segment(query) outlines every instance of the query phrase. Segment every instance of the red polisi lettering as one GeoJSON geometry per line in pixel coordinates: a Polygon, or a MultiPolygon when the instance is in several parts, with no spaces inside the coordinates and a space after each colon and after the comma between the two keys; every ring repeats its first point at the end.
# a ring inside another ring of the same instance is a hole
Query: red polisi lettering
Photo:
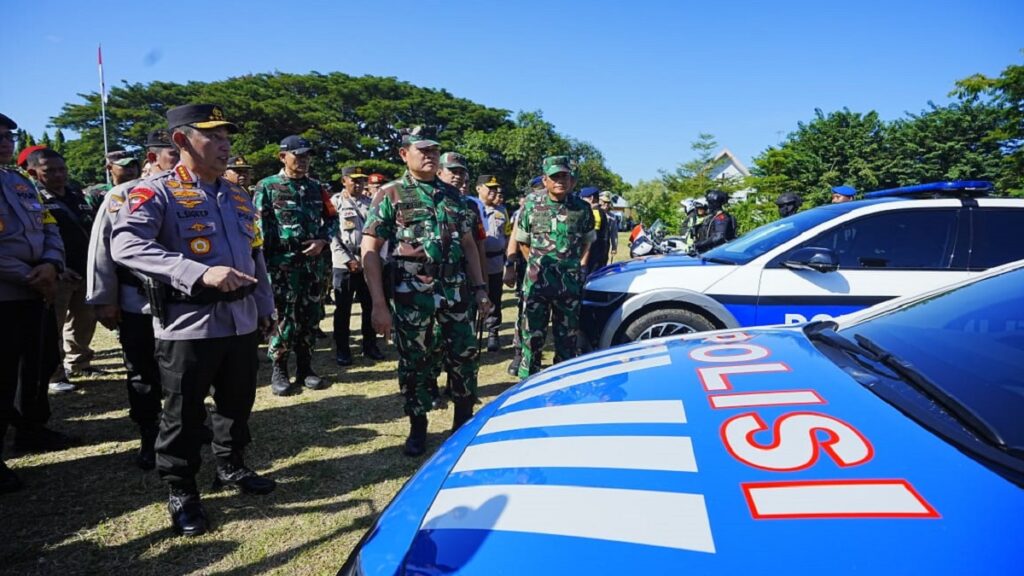
{"type": "Polygon", "coordinates": [[[856,466],[869,461],[873,456],[873,448],[864,436],[849,424],[830,416],[812,412],[793,412],[779,417],[775,422],[770,443],[762,444],[755,441],[754,436],[768,430],[768,425],[755,413],[742,414],[726,421],[721,428],[721,436],[727,449],[733,457],[753,467],[774,471],[792,471],[805,469],[815,464],[822,449],[841,467],[856,466]],[[820,431],[826,433],[829,438],[822,440],[816,434],[820,431]]]}

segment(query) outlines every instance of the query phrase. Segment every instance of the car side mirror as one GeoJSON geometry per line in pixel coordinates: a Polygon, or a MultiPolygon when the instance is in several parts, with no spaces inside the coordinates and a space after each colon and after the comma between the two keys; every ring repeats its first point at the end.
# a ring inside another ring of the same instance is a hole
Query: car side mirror
{"type": "Polygon", "coordinates": [[[836,271],[839,266],[838,258],[832,249],[817,247],[805,247],[797,250],[790,254],[782,263],[784,267],[795,270],[811,270],[823,273],[832,272],[836,271]]]}

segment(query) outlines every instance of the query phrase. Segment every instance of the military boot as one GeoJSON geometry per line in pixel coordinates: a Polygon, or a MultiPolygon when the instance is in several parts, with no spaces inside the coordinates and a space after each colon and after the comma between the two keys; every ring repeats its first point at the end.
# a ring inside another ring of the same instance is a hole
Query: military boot
{"type": "Polygon", "coordinates": [[[296,373],[296,386],[302,385],[311,390],[320,390],[326,387],[324,380],[319,377],[313,370],[311,364],[311,352],[307,349],[296,349],[297,366],[296,373]]]}
{"type": "Polygon", "coordinates": [[[423,455],[426,451],[426,441],[428,420],[426,415],[419,415],[417,416],[410,416],[410,433],[405,443],[403,451],[404,455],[411,457],[415,457],[423,455]]]}
{"type": "Polygon", "coordinates": [[[297,392],[297,388],[293,388],[289,379],[289,373],[288,369],[287,358],[274,361],[271,378],[271,387],[273,395],[281,396],[285,396],[293,394],[297,392]]]}
{"type": "Polygon", "coordinates": [[[501,347],[499,338],[497,334],[492,334],[488,336],[486,344],[486,348],[488,352],[493,352],[500,351],[501,347]]]}
{"type": "Polygon", "coordinates": [[[206,533],[209,528],[209,522],[202,505],[198,491],[193,481],[170,486],[168,508],[170,514],[173,531],[178,535],[197,536],[206,533]]]}
{"type": "Polygon", "coordinates": [[[451,432],[454,433],[473,416],[474,397],[470,396],[469,397],[459,398],[454,401],[454,410],[453,423],[451,432]]]}

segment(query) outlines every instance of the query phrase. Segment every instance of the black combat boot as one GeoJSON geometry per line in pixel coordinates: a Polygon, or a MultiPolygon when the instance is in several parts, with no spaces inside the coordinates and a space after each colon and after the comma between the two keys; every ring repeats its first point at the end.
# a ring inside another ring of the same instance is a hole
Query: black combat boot
{"type": "Polygon", "coordinates": [[[209,528],[209,522],[202,505],[198,491],[193,481],[170,486],[168,506],[173,530],[177,535],[196,536],[206,533],[209,528]]]}
{"type": "Polygon", "coordinates": [[[499,351],[501,348],[499,338],[497,334],[492,334],[488,336],[486,347],[488,352],[492,352],[499,351]]]}
{"type": "Polygon", "coordinates": [[[218,463],[216,475],[213,484],[213,489],[219,489],[225,486],[233,486],[243,493],[257,495],[265,495],[273,492],[276,487],[276,481],[262,476],[240,463],[240,458],[236,462],[222,461],[218,463]]]}
{"type": "Polygon", "coordinates": [[[453,423],[451,432],[453,433],[473,417],[474,398],[470,395],[469,397],[459,398],[454,401],[454,410],[453,423]]]}
{"type": "Polygon", "coordinates": [[[141,428],[141,439],[139,449],[135,456],[134,461],[137,467],[146,471],[155,469],[155,443],[158,431],[156,427],[145,426],[141,428]]]}
{"type": "Polygon", "coordinates": [[[317,375],[313,370],[311,366],[311,353],[309,349],[299,348],[296,352],[297,367],[296,374],[296,386],[302,385],[311,390],[320,390],[326,387],[324,380],[317,375]]]}
{"type": "Polygon", "coordinates": [[[274,361],[271,379],[271,387],[273,395],[282,396],[292,395],[298,391],[297,387],[293,388],[289,379],[289,373],[288,369],[287,358],[274,361]]]}
{"type": "Polygon", "coordinates": [[[426,415],[420,415],[416,416],[410,416],[410,433],[405,443],[403,452],[405,456],[414,457],[423,455],[426,451],[426,441],[428,420],[426,415]]]}

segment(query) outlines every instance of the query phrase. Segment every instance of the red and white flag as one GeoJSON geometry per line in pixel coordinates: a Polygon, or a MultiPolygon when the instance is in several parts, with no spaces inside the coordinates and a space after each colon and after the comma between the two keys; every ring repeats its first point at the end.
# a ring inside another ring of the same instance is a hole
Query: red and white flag
{"type": "Polygon", "coordinates": [[[104,104],[108,103],[107,102],[107,95],[105,87],[105,82],[104,78],[103,67],[102,50],[101,45],[98,45],[98,70],[100,82],[101,98],[104,104]]]}

